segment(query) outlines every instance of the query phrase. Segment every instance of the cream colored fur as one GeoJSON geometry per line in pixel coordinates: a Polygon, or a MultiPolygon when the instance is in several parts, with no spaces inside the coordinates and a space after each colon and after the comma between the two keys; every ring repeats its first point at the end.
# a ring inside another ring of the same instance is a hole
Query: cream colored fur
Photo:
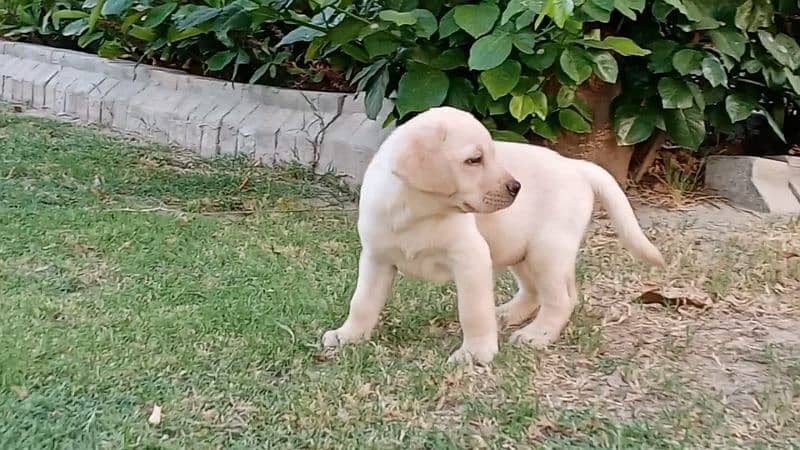
{"type": "Polygon", "coordinates": [[[637,257],[657,266],[664,265],[660,252],[646,239],[622,190],[605,170],[589,162],[565,158],[548,149],[530,145],[493,141],[486,128],[470,114],[446,106],[424,112],[396,129],[382,145],[367,169],[361,191],[358,226],[362,245],[358,279],[347,319],[340,328],[326,332],[322,342],[327,348],[369,339],[398,272],[436,282],[455,281],[458,295],[458,314],[463,334],[463,345],[451,355],[450,361],[489,363],[498,351],[498,320],[505,325],[522,324],[535,315],[534,321],[511,334],[510,341],[540,347],[555,341],[571,316],[577,300],[574,271],[577,255],[597,197],[607,210],[623,244],[637,257]],[[511,300],[495,309],[493,268],[511,267],[520,289],[511,300]],[[522,187],[515,196],[515,182],[522,187]]]}

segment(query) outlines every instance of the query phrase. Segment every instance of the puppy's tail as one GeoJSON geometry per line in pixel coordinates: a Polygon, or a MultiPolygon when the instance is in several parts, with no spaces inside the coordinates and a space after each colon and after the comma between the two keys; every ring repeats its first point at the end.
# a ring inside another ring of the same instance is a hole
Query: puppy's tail
{"type": "Polygon", "coordinates": [[[636,217],[626,196],[616,181],[606,170],[595,164],[579,160],[581,170],[590,184],[595,194],[606,209],[622,243],[634,256],[655,266],[663,267],[666,263],[661,253],[647,238],[640,227],[636,217]]]}

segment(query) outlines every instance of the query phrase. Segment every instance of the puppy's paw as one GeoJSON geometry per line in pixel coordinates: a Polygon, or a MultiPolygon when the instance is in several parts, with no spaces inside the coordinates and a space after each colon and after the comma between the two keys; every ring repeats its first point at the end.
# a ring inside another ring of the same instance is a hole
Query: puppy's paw
{"type": "Polygon", "coordinates": [[[451,355],[448,359],[448,363],[455,364],[472,364],[487,365],[491,362],[498,351],[498,347],[496,343],[484,343],[486,344],[472,345],[465,344],[451,355]]]}
{"type": "Polygon", "coordinates": [[[521,305],[508,303],[495,307],[495,314],[498,324],[502,328],[513,327],[521,324],[530,319],[535,311],[535,307],[530,307],[527,305],[521,305]]]}
{"type": "Polygon", "coordinates": [[[330,330],[324,333],[322,340],[323,348],[335,348],[343,345],[360,342],[369,339],[367,333],[356,333],[342,328],[334,330],[330,330]]]}
{"type": "Polygon", "coordinates": [[[542,349],[553,343],[558,339],[560,332],[541,327],[533,327],[529,326],[513,332],[509,338],[509,342],[513,344],[530,346],[538,349],[542,349]]]}

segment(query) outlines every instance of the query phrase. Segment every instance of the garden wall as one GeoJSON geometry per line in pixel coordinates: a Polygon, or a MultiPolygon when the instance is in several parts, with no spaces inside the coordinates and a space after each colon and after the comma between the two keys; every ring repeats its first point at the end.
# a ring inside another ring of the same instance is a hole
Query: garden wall
{"type": "Polygon", "coordinates": [[[352,94],[301,91],[221,81],[125,61],[110,60],[84,53],[30,44],[0,41],[0,99],[121,131],[135,134],[153,142],[179,145],[207,157],[218,155],[247,155],[268,164],[295,161],[310,165],[321,171],[332,170],[347,177],[353,183],[359,182],[371,157],[390,130],[382,128],[381,123],[392,108],[387,100],[378,121],[369,120],[364,112],[363,101],[352,94]]]}

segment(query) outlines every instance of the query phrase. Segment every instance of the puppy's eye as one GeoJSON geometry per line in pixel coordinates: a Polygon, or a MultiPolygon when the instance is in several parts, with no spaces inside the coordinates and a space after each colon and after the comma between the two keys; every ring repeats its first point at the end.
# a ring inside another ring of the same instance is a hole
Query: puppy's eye
{"type": "Polygon", "coordinates": [[[479,157],[470,158],[466,160],[465,161],[466,164],[471,165],[477,165],[481,164],[483,159],[482,156],[477,156],[479,157]]]}

